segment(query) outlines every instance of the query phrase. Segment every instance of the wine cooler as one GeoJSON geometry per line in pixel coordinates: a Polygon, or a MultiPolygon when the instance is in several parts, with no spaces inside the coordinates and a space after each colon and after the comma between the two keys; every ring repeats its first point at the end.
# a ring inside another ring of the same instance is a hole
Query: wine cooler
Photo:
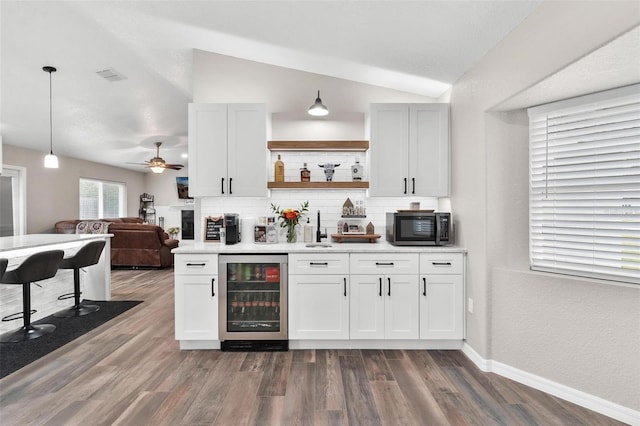
{"type": "Polygon", "coordinates": [[[219,335],[222,350],[266,350],[288,350],[287,281],[287,266],[288,258],[286,254],[268,255],[219,255],[219,335]]]}

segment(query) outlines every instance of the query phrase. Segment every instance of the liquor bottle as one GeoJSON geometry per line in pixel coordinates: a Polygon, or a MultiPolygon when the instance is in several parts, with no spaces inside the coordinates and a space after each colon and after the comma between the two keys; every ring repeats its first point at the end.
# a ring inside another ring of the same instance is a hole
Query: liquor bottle
{"type": "Polygon", "coordinates": [[[358,158],[356,158],[355,163],[356,164],[351,165],[352,179],[354,181],[362,181],[363,175],[363,171],[358,158]]]}
{"type": "Polygon", "coordinates": [[[275,163],[274,170],[274,181],[277,182],[284,182],[284,164],[281,160],[281,155],[279,154],[278,153],[277,160],[275,163]]]}
{"type": "Polygon", "coordinates": [[[308,171],[307,164],[308,163],[304,163],[303,166],[304,167],[300,169],[300,174],[301,182],[309,182],[310,180],[310,175],[311,173],[309,169],[308,171]]]}

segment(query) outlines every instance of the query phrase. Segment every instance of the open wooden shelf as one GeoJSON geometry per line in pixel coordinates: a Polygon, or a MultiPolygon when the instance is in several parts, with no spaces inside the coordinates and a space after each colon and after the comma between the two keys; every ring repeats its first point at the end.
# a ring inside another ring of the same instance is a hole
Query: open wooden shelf
{"type": "Polygon", "coordinates": [[[329,141],[268,141],[267,145],[269,150],[283,150],[306,151],[365,151],[369,149],[369,141],[365,140],[352,140],[342,141],[333,140],[329,141]]]}
{"type": "Polygon", "coordinates": [[[335,181],[327,182],[320,181],[316,182],[295,182],[292,181],[288,182],[267,182],[267,188],[272,189],[365,189],[369,188],[369,182],[365,181],[361,181],[339,182],[335,181]]]}

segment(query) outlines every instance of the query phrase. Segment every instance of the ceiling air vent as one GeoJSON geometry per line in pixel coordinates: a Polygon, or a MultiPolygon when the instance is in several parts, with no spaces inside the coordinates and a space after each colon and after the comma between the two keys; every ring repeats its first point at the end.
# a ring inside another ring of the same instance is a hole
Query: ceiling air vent
{"type": "Polygon", "coordinates": [[[98,75],[111,82],[114,82],[126,79],[127,77],[123,75],[114,69],[112,68],[108,68],[100,71],[95,72],[98,74],[98,75]]]}

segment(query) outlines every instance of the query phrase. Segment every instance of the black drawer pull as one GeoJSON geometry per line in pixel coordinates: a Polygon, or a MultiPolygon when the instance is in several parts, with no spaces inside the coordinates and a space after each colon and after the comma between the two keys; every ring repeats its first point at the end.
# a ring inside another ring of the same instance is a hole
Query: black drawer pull
{"type": "Polygon", "coordinates": [[[206,266],[206,263],[186,263],[186,266],[206,266]]]}
{"type": "Polygon", "coordinates": [[[312,266],[328,266],[328,262],[309,262],[309,265],[312,266]]]}
{"type": "Polygon", "coordinates": [[[376,266],[394,266],[394,262],[375,262],[376,266]]]}
{"type": "Polygon", "coordinates": [[[432,265],[437,266],[450,266],[452,265],[451,262],[432,262],[432,265]]]}

